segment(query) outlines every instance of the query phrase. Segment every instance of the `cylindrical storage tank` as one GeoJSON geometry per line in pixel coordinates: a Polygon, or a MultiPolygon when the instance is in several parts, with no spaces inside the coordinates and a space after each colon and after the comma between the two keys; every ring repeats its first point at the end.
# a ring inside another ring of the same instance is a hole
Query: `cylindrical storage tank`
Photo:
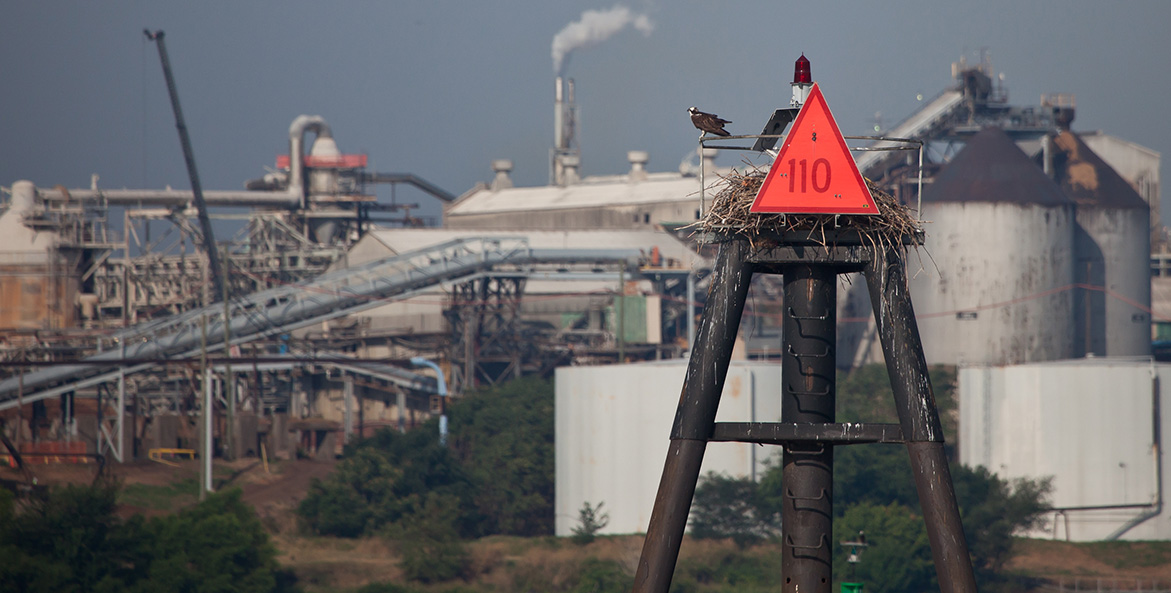
{"type": "Polygon", "coordinates": [[[980,131],[924,191],[922,219],[926,220],[926,241],[918,256],[911,254],[908,275],[927,362],[949,364],[1009,364],[1070,358],[1073,352],[1072,308],[1074,211],[1072,202],[1051,179],[1026,156],[1003,131],[994,128],[980,131]]]}
{"type": "MultiPolygon", "coordinates": [[[[646,533],[670,442],[670,435],[688,365],[683,359],[645,363],[557,368],[555,376],[555,535],[571,535],[584,504],[602,504],[611,521],[598,533],[603,534],[646,533]]],[[[781,368],[776,363],[733,360],[729,367],[716,419],[720,422],[778,422],[780,418],[781,368]]],[[[780,446],[736,442],[708,443],[701,468],[701,475],[713,472],[739,478],[760,479],[770,462],[779,460],[780,446]]]]}
{"type": "MultiPolygon", "coordinates": [[[[316,167],[310,171],[310,193],[330,195],[337,194],[339,190],[339,174],[336,168],[316,167]]],[[[314,141],[310,151],[310,156],[326,159],[340,157],[341,154],[334,139],[330,136],[318,136],[314,141]]]]}
{"type": "Polygon", "coordinates": [[[1051,159],[1054,177],[1064,192],[1076,205],[1076,225],[1074,239],[1074,277],[1077,284],[1073,305],[1074,328],[1074,356],[1149,356],[1151,352],[1150,224],[1150,208],[1133,187],[1099,157],[1076,134],[1066,131],[1053,138],[1051,159]]]}
{"type": "Polygon", "coordinates": [[[54,329],[75,326],[77,317],[77,280],[73,266],[59,256],[55,247],[58,237],[57,233],[50,231],[38,231],[28,227],[23,222],[26,216],[36,213],[36,187],[30,181],[18,181],[12,184],[12,196],[9,209],[0,216],[0,332],[27,330],[54,329]]]}
{"type": "MultiPolygon", "coordinates": [[[[336,168],[326,167],[314,167],[309,174],[309,186],[311,195],[322,195],[329,196],[339,194],[339,173],[336,168]]],[[[314,239],[321,244],[329,244],[333,242],[340,229],[337,219],[315,219],[311,225],[314,239]]],[[[319,135],[314,141],[310,151],[310,157],[335,158],[342,156],[334,139],[330,136],[319,135]]]]}

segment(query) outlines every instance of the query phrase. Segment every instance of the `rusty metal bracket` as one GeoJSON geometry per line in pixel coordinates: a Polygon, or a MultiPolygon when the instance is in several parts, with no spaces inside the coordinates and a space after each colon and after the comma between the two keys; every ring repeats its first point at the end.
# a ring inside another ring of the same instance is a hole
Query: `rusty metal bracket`
{"type": "Polygon", "coordinates": [[[804,320],[812,320],[823,321],[828,319],[828,315],[823,314],[819,316],[800,316],[796,315],[792,307],[789,307],[788,310],[789,314],[793,319],[804,320]]]}
{"type": "Polygon", "coordinates": [[[787,490],[788,497],[793,500],[819,501],[827,498],[828,494],[825,488],[821,488],[819,493],[816,497],[804,496],[797,496],[791,489],[787,490]]]}
{"type": "Polygon", "coordinates": [[[826,536],[822,533],[818,539],[818,545],[800,545],[795,543],[791,535],[786,535],[786,541],[787,545],[795,549],[799,549],[818,550],[823,549],[826,545],[826,536]]]}
{"type": "Polygon", "coordinates": [[[826,347],[825,352],[820,354],[814,353],[800,353],[796,352],[791,344],[786,346],[788,354],[797,358],[824,358],[830,356],[832,353],[830,348],[826,347]]]}

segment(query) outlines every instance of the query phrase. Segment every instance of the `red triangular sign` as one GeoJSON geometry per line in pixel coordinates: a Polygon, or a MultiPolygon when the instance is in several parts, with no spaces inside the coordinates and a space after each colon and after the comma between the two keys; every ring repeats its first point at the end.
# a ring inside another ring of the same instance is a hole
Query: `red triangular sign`
{"type": "Polygon", "coordinates": [[[750,211],[756,213],[878,214],[878,208],[821,93],[819,86],[815,83],[760,188],[750,211]]]}

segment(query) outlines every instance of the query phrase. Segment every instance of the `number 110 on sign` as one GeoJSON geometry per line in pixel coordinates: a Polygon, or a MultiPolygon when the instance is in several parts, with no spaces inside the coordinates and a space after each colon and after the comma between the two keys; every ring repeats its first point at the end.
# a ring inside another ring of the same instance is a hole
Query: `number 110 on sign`
{"type": "Polygon", "coordinates": [[[824,158],[819,158],[813,161],[810,169],[808,159],[791,159],[787,161],[789,168],[789,192],[807,193],[810,184],[816,193],[824,193],[829,189],[831,180],[831,169],[829,161],[824,158]]]}

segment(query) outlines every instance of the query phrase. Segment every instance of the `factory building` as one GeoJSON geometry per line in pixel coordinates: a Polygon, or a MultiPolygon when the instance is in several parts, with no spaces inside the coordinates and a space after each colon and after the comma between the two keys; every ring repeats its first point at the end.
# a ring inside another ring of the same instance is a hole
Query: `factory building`
{"type": "Polygon", "coordinates": [[[63,237],[53,229],[36,225],[37,213],[34,186],[26,181],[13,184],[10,206],[0,217],[0,331],[28,334],[37,331],[73,328],[78,324],[79,277],[74,273],[78,265],[77,254],[70,251],[63,237]]]}
{"type": "MultiPolygon", "coordinates": [[[[640,360],[679,357],[687,329],[685,303],[681,302],[694,271],[706,267],[704,260],[675,235],[659,229],[623,230],[600,230],[514,231],[445,228],[441,229],[383,229],[370,232],[353,247],[336,267],[341,270],[471,237],[488,238],[524,237],[528,248],[584,253],[601,248],[623,249],[640,254],[643,263],[637,275],[624,276],[613,270],[600,270],[593,266],[568,266],[540,273],[518,272],[510,274],[512,280],[496,280],[486,289],[499,290],[504,282],[511,282],[503,301],[495,303],[498,312],[513,321],[512,331],[521,332],[506,339],[481,336],[484,341],[513,343],[508,359],[528,372],[549,363],[546,356],[572,347],[575,356],[557,358],[561,362],[575,361],[580,364],[611,361],[621,339],[624,355],[640,360]]],[[[459,308],[460,290],[437,286],[418,295],[346,318],[340,325],[375,344],[377,339],[408,335],[416,342],[427,339],[438,345],[455,338],[452,322],[459,308]]],[[[387,344],[363,350],[368,356],[402,355],[387,344]]],[[[463,348],[450,354],[454,366],[474,365],[463,348]]],[[[488,354],[478,347],[480,363],[488,354]]]]}
{"type": "MultiPolygon", "coordinates": [[[[496,161],[497,177],[493,184],[474,188],[444,209],[445,227],[457,229],[651,229],[663,226],[681,226],[695,222],[700,216],[700,178],[697,171],[684,166],[682,172],[647,172],[645,166],[649,157],[645,151],[630,151],[631,169],[624,175],[587,177],[570,184],[535,187],[514,187],[500,179],[507,174],[500,161],[496,161]]],[[[702,164],[711,180],[715,179],[714,150],[705,151],[702,164]]]]}
{"type": "Polygon", "coordinates": [[[635,229],[674,228],[694,223],[702,216],[701,183],[705,177],[708,184],[718,182],[714,149],[697,151],[701,161],[696,165],[688,161],[680,164],[678,172],[648,172],[650,156],[646,151],[634,150],[627,153],[630,168],[626,174],[583,177],[580,172],[581,155],[576,143],[577,107],[574,102],[574,82],[557,77],[555,89],[554,120],[554,146],[551,153],[550,185],[539,187],[515,187],[510,177],[513,162],[500,158],[492,163],[495,175],[491,183],[478,185],[444,207],[444,226],[454,229],[563,230],[586,229],[635,229]]]}
{"type": "MultiPolygon", "coordinates": [[[[190,191],[49,188],[13,183],[11,203],[0,219],[0,319],[6,360],[61,360],[122,356],[121,347],[159,358],[196,356],[201,315],[208,314],[213,357],[230,327],[234,354],[250,364],[212,364],[209,378],[178,365],[29,368],[0,375],[0,411],[21,425],[18,441],[83,441],[90,452],[126,461],[161,446],[195,446],[199,398],[211,390],[218,422],[213,438],[227,455],[245,455],[264,442],[270,453],[334,455],[346,439],[378,427],[408,428],[433,414],[438,382],[408,362],[418,356],[437,362],[454,394],[530,372],[556,376],[556,532],[568,534],[583,503],[606,503],[610,534],[645,531],[686,366],[678,359],[687,353],[710,262],[683,229],[702,215],[701,187],[718,183],[713,151],[700,152],[676,171],[652,172],[647,152],[630,151],[628,170],[618,175],[582,176],[572,85],[557,81],[549,185],[515,188],[509,160],[492,162],[494,178],[456,197],[414,176],[366,172],[364,155],[343,155],[324,119],[303,115],[289,127],[289,155],[244,191],[204,192],[213,206],[248,208],[246,239],[228,246],[230,313],[207,299],[204,261],[192,248],[190,191]],[[414,221],[405,205],[376,203],[367,188],[374,183],[410,184],[443,202],[444,229],[399,228],[414,221]],[[106,233],[103,219],[111,205],[127,207],[125,236],[106,233]],[[72,416],[100,408],[100,423],[72,416]],[[181,239],[161,244],[159,228],[181,239]],[[233,404],[237,427],[222,421],[233,404]]],[[[1138,202],[1158,203],[1158,154],[1103,134],[1071,135],[1072,106],[1060,102],[1038,108],[1008,108],[984,69],[960,69],[956,84],[886,134],[950,145],[940,162],[926,164],[923,206],[927,242],[913,258],[911,288],[928,362],[996,365],[1148,353],[1151,291],[1143,293],[1151,217],[1138,202]]],[[[732,363],[719,420],[778,420],[780,333],[771,325],[781,294],[764,281],[756,284],[741,333],[746,359],[732,363]]],[[[840,290],[839,365],[844,368],[881,359],[863,281],[840,290]]],[[[961,397],[981,409],[963,408],[965,425],[962,452],[995,451],[1012,425],[995,420],[1012,409],[1006,397],[978,399],[971,387],[961,397]]],[[[704,469],[739,476],[758,476],[770,449],[720,442],[709,447],[704,469]]],[[[858,158],[866,173],[908,203],[916,203],[904,153],[866,152],[858,158]]],[[[1068,506],[1148,502],[1152,486],[1130,469],[1125,495],[1060,499],[1068,506]]],[[[1039,464],[1011,471],[1069,473],[1070,467],[1039,464]]],[[[999,472],[1003,457],[965,457],[999,472]]],[[[1116,463],[1136,468],[1143,460],[1128,448],[1116,463]]]]}
{"type": "MultiPolygon", "coordinates": [[[[434,412],[435,380],[406,367],[414,356],[439,361],[454,393],[529,373],[550,374],[556,365],[673,358],[685,351],[695,318],[687,306],[707,263],[684,242],[648,220],[641,202],[625,224],[573,230],[477,228],[419,229],[376,225],[415,222],[406,206],[376,203],[366,190],[372,183],[409,184],[446,203],[455,197],[412,175],[367,172],[365,155],[342,154],[328,124],[318,116],[300,116],[289,127],[290,156],[278,156],[276,171],[247,183],[244,191],[204,191],[205,202],[216,208],[247,208],[246,216],[213,210],[210,217],[246,218],[246,238],[222,251],[230,303],[223,307],[207,289],[210,271],[201,252],[189,190],[105,190],[44,188],[18,181],[0,224],[7,231],[0,288],[3,355],[6,360],[87,360],[86,364],[19,368],[0,377],[0,412],[13,419],[6,426],[20,447],[32,441],[81,440],[90,452],[126,461],[156,448],[191,448],[203,438],[189,419],[208,390],[217,394],[216,415],[234,415],[234,428],[220,422],[212,432],[224,455],[254,453],[263,438],[271,454],[288,455],[296,448],[331,456],[346,438],[378,426],[409,427],[434,412]],[[198,356],[202,317],[207,319],[211,356],[221,356],[224,339],[231,339],[237,365],[212,364],[206,377],[165,359],[198,356]],[[125,207],[124,234],[104,232],[110,206],[125,207]],[[94,413],[93,406],[72,406],[74,396],[84,403],[97,399],[102,426],[74,415],[94,413]],[[146,360],[126,372],[103,361],[113,356],[146,360]],[[401,365],[351,363],[369,357],[403,361],[401,365]]],[[[575,178],[569,153],[557,154],[570,194],[592,185],[660,188],[626,195],[690,206],[698,175],[646,173],[646,154],[632,153],[632,174],[601,181],[575,178]]],[[[507,179],[498,179],[494,189],[510,194],[507,179]]],[[[672,218],[695,217],[678,209],[672,218]]]]}

